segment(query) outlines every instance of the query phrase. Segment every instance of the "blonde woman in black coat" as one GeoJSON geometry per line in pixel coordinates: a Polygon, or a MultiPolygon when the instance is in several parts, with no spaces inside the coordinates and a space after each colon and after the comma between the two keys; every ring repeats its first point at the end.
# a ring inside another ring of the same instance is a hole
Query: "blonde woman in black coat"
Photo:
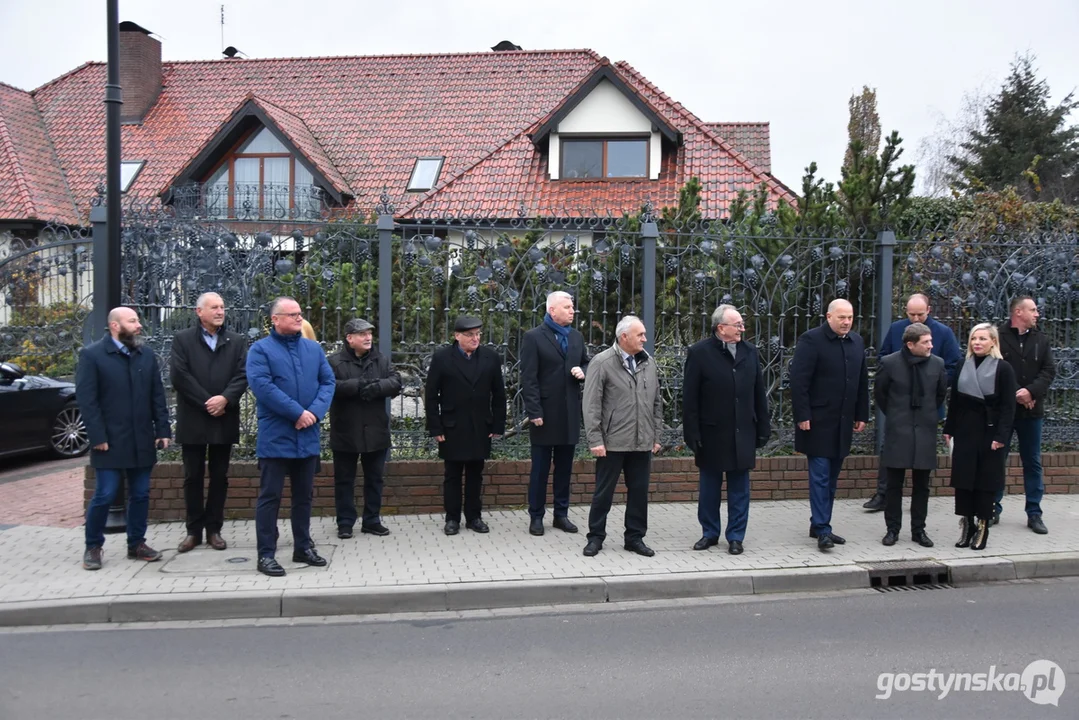
{"type": "Polygon", "coordinates": [[[1014,371],[1002,358],[997,329],[988,322],[973,327],[969,336],[966,359],[956,376],[950,397],[944,431],[945,440],[953,439],[951,486],[955,489],[955,514],[960,517],[961,536],[956,546],[982,550],[986,546],[996,493],[1004,486],[1007,444],[1011,436],[1016,404],[1014,400],[1017,387],[1014,371]]]}

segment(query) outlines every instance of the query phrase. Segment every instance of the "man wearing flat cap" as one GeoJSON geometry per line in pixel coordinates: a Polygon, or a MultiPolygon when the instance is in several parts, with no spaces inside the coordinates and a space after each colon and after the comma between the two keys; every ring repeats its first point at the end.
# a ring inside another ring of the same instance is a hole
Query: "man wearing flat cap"
{"type": "Polygon", "coordinates": [[[480,346],[482,320],[469,316],[460,316],[454,324],[454,343],[435,352],[432,358],[425,389],[425,408],[428,433],[439,443],[439,455],[445,463],[444,483],[445,533],[453,536],[459,533],[462,508],[462,474],[464,478],[464,504],[465,527],[479,533],[490,531],[482,518],[482,473],[485,461],[490,455],[492,437],[502,435],[505,429],[506,401],[501,359],[494,349],[480,346]]]}
{"type": "Polygon", "coordinates": [[[362,318],[347,322],[344,329],[345,346],[327,359],[337,382],[330,410],[331,425],[330,442],[334,463],[336,517],[339,539],[351,538],[357,517],[355,502],[355,483],[358,463],[362,464],[364,503],[360,532],[382,536],[391,533],[382,523],[380,516],[383,488],[383,474],[391,443],[390,426],[386,400],[399,395],[403,384],[389,357],[382,356],[373,345],[373,325],[362,318]]]}

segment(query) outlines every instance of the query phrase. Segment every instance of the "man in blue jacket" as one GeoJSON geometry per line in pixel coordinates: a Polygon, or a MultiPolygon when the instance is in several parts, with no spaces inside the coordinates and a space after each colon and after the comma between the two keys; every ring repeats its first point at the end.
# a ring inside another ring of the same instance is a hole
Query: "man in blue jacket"
{"type": "Polygon", "coordinates": [[[76,373],[76,395],[92,448],[90,462],[95,471],[95,492],[86,513],[84,568],[91,571],[101,569],[105,526],[109,509],[125,474],[128,481],[127,533],[127,558],[150,562],[160,560],[162,555],[144,542],[148,519],[150,478],[157,448],[167,448],[171,435],[167,405],[158,360],[151,349],[143,347],[140,341],[141,325],[136,312],[126,306],[110,310],[108,317],[109,334],[81,351],[76,373]]]}
{"type": "MultiPolygon", "coordinates": [[[[953,331],[947,326],[930,316],[931,307],[927,296],[919,292],[910,296],[906,305],[907,319],[898,320],[891,325],[887,334],[878,351],[878,361],[888,355],[902,350],[904,346],[902,336],[907,327],[914,323],[922,323],[930,329],[933,345],[931,354],[943,358],[950,388],[960,364],[962,353],[953,331]]],[[[877,489],[873,497],[862,506],[872,512],[883,510],[885,506],[885,494],[887,482],[886,471],[882,463],[879,469],[877,489]]],[[[944,417],[944,405],[938,409],[939,417],[944,417]]],[[[881,432],[884,432],[882,417],[881,432]]]]}
{"type": "Polygon", "coordinates": [[[292,498],[291,522],[294,542],[293,562],[320,567],[328,563],[317,554],[310,536],[310,520],[314,479],[320,452],[319,423],[328,411],[335,389],[335,377],[321,348],[317,343],[301,337],[303,319],[299,304],[293,298],[281,297],[273,302],[270,313],[272,326],[270,336],[254,343],[248,352],[246,372],[250,388],[257,401],[258,434],[256,448],[261,474],[259,495],[256,508],[256,528],[259,572],[272,577],[284,576],[285,570],[275,559],[277,540],[277,520],[286,473],[290,478],[292,498]]]}

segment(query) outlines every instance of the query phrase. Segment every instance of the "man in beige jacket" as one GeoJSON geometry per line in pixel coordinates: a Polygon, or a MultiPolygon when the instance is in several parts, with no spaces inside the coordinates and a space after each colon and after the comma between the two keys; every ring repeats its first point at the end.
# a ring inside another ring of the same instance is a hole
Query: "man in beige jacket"
{"type": "Polygon", "coordinates": [[[647,501],[651,456],[660,449],[659,434],[662,427],[663,408],[654,360],[644,350],[646,330],[639,318],[630,315],[622,318],[616,328],[616,343],[592,359],[585,380],[583,405],[586,436],[591,453],[596,459],[596,485],[590,511],[588,539],[583,555],[595,556],[603,546],[607,518],[620,474],[624,473],[627,490],[627,504],[625,516],[625,549],[647,557],[653,556],[655,552],[644,543],[647,526],[647,501]]]}

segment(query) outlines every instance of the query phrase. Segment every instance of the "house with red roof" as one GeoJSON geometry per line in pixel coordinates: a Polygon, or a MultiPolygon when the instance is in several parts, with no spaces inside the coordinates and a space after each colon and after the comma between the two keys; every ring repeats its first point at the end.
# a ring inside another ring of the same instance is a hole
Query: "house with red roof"
{"type": "MultiPolygon", "coordinates": [[[[489,218],[558,217],[635,212],[647,198],[657,207],[676,204],[679,188],[695,175],[702,185],[700,212],[708,219],[722,219],[739,191],[765,186],[773,203],[795,200],[791,191],[771,175],[768,123],[706,123],[624,61],[612,62],[590,50],[527,51],[507,43],[479,53],[162,62],[160,41],[134,23],[120,25],[120,72],[123,91],[122,182],[126,196],[192,206],[208,219],[314,221],[325,209],[370,213],[384,192],[402,220],[465,215],[489,218]]],[[[91,201],[105,175],[105,63],[89,62],[30,92],[0,84],[0,230],[28,230],[50,221],[85,226],[91,201]]]]}

